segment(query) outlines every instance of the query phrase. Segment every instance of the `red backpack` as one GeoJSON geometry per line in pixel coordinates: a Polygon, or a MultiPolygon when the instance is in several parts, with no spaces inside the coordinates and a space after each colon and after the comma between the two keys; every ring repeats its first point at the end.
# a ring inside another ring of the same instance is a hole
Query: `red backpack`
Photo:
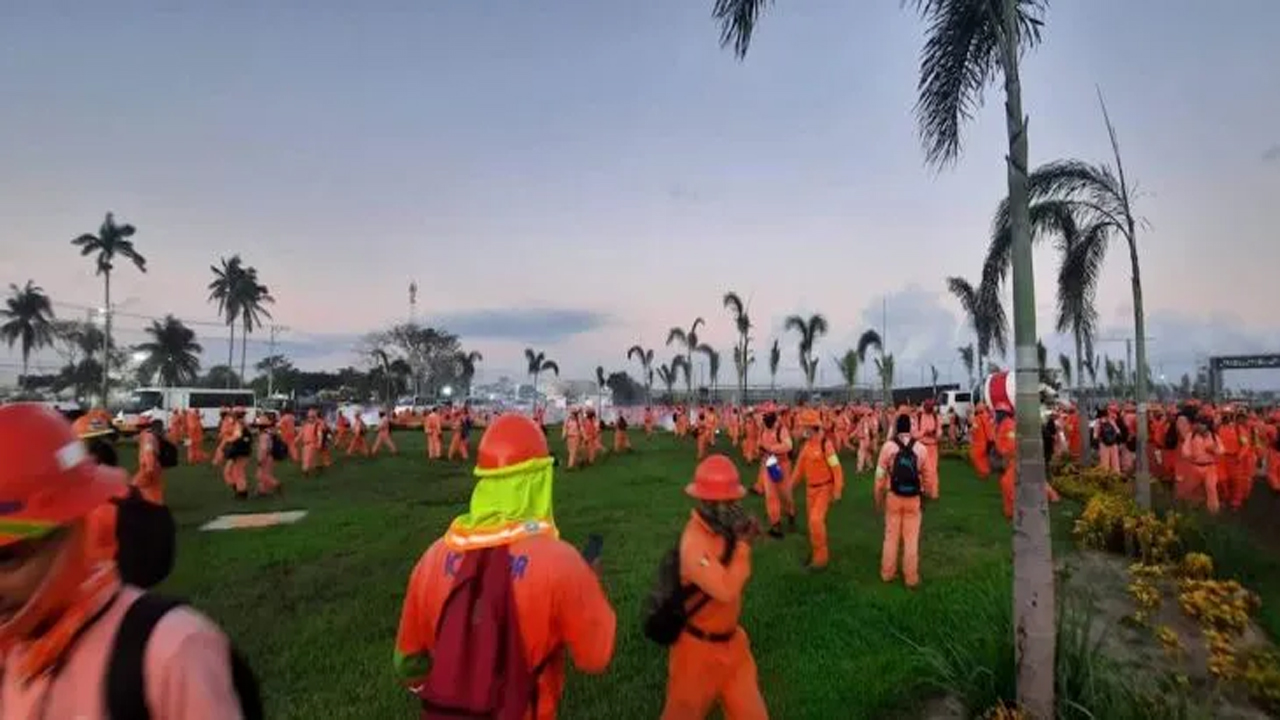
{"type": "Polygon", "coordinates": [[[496,720],[521,720],[531,708],[536,712],[538,676],[549,660],[559,653],[553,652],[535,668],[530,668],[525,658],[512,585],[509,550],[506,545],[465,552],[453,586],[446,599],[437,624],[432,666],[425,682],[417,693],[423,705],[422,720],[470,718],[496,720]]]}

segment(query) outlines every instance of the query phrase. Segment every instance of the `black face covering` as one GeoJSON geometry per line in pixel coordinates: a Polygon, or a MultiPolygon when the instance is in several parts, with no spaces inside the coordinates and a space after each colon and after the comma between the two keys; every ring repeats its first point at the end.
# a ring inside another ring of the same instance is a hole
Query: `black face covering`
{"type": "Polygon", "coordinates": [[[772,429],[776,423],[778,417],[773,413],[766,413],[763,417],[763,423],[766,428],[772,429]]]}

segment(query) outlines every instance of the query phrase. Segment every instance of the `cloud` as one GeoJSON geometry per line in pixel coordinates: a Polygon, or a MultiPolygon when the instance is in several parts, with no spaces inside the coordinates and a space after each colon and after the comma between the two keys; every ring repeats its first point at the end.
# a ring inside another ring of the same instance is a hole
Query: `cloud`
{"type": "Polygon", "coordinates": [[[1261,157],[1264,162],[1280,162],[1280,144],[1273,145],[1263,153],[1261,157]]]}
{"type": "Polygon", "coordinates": [[[527,308],[523,309],[492,309],[470,310],[442,314],[431,317],[429,323],[447,330],[460,336],[465,341],[472,339],[505,340],[515,340],[523,342],[551,344],[604,327],[610,320],[609,315],[600,312],[575,309],[527,308]]]}

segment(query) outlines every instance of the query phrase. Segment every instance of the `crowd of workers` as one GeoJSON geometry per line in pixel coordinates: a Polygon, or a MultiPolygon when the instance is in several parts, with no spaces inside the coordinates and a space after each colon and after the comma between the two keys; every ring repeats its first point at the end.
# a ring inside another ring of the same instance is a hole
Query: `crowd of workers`
{"type": "MultiPolygon", "coordinates": [[[[240,409],[226,409],[208,455],[198,417],[178,410],[168,422],[152,422],[138,438],[138,466],[129,483],[103,442],[107,418],[94,412],[71,425],[47,408],[20,404],[0,407],[0,707],[5,718],[116,717],[108,710],[141,702],[153,718],[256,717],[261,706],[227,637],[206,617],[146,591],[168,572],[139,572],[140,543],[137,510],[164,508],[164,469],[179,462],[177,447],[185,445],[187,463],[213,463],[237,497],[247,497],[247,467],[254,465],[259,494],[281,492],[272,463],[292,459],[307,475],[329,465],[340,448],[350,458],[397,452],[386,413],[381,413],[371,447],[363,419],[340,416],[331,424],[317,414],[260,415],[252,425],[240,409]]],[[[1017,448],[1012,406],[976,406],[971,417],[940,416],[931,400],[918,407],[857,404],[672,407],[617,414],[612,424],[614,453],[630,451],[630,421],[650,435],[669,418],[675,437],[690,440],[700,463],[685,490],[694,506],[669,563],[672,579],[655,587],[649,620],[672,630],[645,634],[667,647],[669,671],[663,718],[703,718],[718,704],[728,718],[767,718],[747,635],[738,623],[755,544],[799,531],[796,489],[803,482],[810,569],[820,571],[831,562],[826,522],[828,508],[843,497],[846,480],[840,453],[855,455],[854,473],[874,470],[874,501],[885,517],[880,576],[917,587],[923,503],[940,499],[939,445],[969,440],[969,456],[980,477],[990,475],[992,454],[1004,459],[1000,483],[1006,517],[1012,513],[1017,448]],[[764,496],[766,524],[758,523],[740,502],[751,491],[764,496]],[[756,471],[745,487],[733,455],[756,471]]],[[[504,718],[553,718],[563,688],[566,653],[583,672],[603,672],[615,651],[616,617],[599,581],[599,548],[581,551],[560,540],[551,508],[555,467],[541,413],[475,418],[465,407],[433,410],[422,419],[428,461],[469,461],[469,434],[477,423],[485,429],[475,452],[475,484],[470,507],[422,557],[410,576],[395,646],[395,669],[432,718],[470,712],[504,718]],[[451,428],[448,453],[443,452],[443,428],[451,428]],[[471,621],[484,607],[486,623],[471,621]]],[[[1241,507],[1260,469],[1280,492],[1280,415],[1196,403],[1150,410],[1149,466],[1186,501],[1241,507]]],[[[1046,454],[1084,458],[1087,437],[1102,468],[1119,473],[1134,471],[1136,408],[1111,404],[1087,424],[1070,405],[1045,413],[1046,454]]],[[[569,469],[589,466],[605,456],[603,419],[588,408],[571,410],[561,429],[569,469]]]]}

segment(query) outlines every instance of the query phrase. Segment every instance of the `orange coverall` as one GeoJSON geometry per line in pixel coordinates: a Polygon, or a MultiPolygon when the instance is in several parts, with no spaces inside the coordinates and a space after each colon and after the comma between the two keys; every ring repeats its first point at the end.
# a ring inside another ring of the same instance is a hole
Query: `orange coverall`
{"type": "Polygon", "coordinates": [[[150,430],[146,430],[138,435],[138,454],[139,468],[132,480],[132,484],[137,487],[142,497],[152,503],[161,505],[165,504],[164,497],[164,483],[159,458],[159,438],[150,430]]]}
{"type": "Polygon", "coordinates": [[[423,428],[427,438],[427,453],[428,459],[439,459],[442,454],[442,427],[440,414],[433,409],[426,417],[423,424],[423,428]]]}
{"type": "Polygon", "coordinates": [[[780,427],[781,419],[773,429],[762,429],[760,443],[763,451],[759,467],[758,484],[763,485],[766,502],[766,509],[771,527],[779,524],[783,511],[794,522],[796,511],[794,500],[794,488],[791,482],[791,462],[789,456],[792,446],[791,438],[785,430],[780,427]],[[783,473],[783,479],[774,483],[767,476],[766,462],[769,454],[774,454],[783,473]]]}
{"type": "Polygon", "coordinates": [[[739,625],[744,587],[751,574],[751,547],[746,541],[738,541],[728,565],[720,564],[727,540],[717,533],[694,511],[682,534],[680,542],[681,583],[694,585],[710,599],[701,610],[690,619],[688,627],[669,649],[667,692],[661,720],[703,720],[718,702],[726,720],[765,720],[768,715],[758,684],[758,674],[747,634],[739,625]],[[700,639],[695,633],[709,638],[700,639]]]}
{"type": "Polygon", "coordinates": [[[990,462],[988,454],[989,445],[994,442],[995,433],[991,418],[987,410],[983,406],[975,409],[971,425],[970,444],[970,460],[979,478],[984,480],[988,478],[991,472],[990,462]]]}
{"type": "Polygon", "coordinates": [[[1007,415],[1000,422],[996,430],[995,442],[997,450],[1004,462],[1004,467],[999,481],[1002,498],[1003,510],[1005,517],[1011,519],[1013,515],[1015,496],[1017,465],[1017,454],[1016,421],[1012,415],[1007,415]]]}
{"type": "MultiPolygon", "coordinates": [[[[615,649],[616,617],[595,574],[575,547],[547,535],[533,535],[520,538],[509,544],[514,598],[527,664],[532,669],[556,652],[562,657],[547,663],[537,680],[537,720],[550,720],[556,717],[556,710],[563,688],[566,671],[562,653],[566,646],[577,670],[598,675],[606,669],[615,649]]],[[[438,621],[445,602],[453,586],[453,579],[462,562],[462,553],[450,548],[442,538],[433,544],[414,567],[408,585],[396,640],[397,655],[412,657],[429,656],[434,646],[438,621]]],[[[402,679],[410,683],[421,680],[401,671],[402,679]]],[[[531,711],[525,718],[535,718],[531,711]]]]}
{"type": "Polygon", "coordinates": [[[1206,431],[1202,433],[1191,433],[1183,443],[1181,452],[1186,461],[1183,470],[1184,475],[1180,478],[1175,491],[1175,497],[1179,500],[1194,503],[1204,502],[1210,513],[1216,514],[1220,510],[1218,469],[1219,441],[1213,434],[1206,431]]]}
{"type": "MultiPolygon", "coordinates": [[[[876,465],[874,495],[877,509],[883,509],[885,516],[885,524],[880,573],[883,582],[892,582],[898,575],[899,544],[902,546],[902,571],[906,587],[916,587],[919,583],[919,538],[922,521],[922,497],[902,497],[890,492],[890,475],[894,460],[900,450],[896,441],[891,439],[882,446],[876,465]]],[[[921,487],[926,495],[936,494],[936,478],[928,466],[926,449],[920,442],[914,442],[911,450],[917,455],[917,465],[921,473],[921,487]]],[[[909,435],[902,435],[898,437],[904,444],[911,439],[909,435]]]]}
{"type": "Polygon", "coordinates": [[[935,412],[922,412],[919,417],[916,433],[917,440],[924,446],[927,458],[926,462],[929,467],[930,476],[934,478],[934,489],[931,498],[936,498],[940,487],[938,471],[939,455],[938,445],[940,434],[940,422],[935,412]]]}
{"type": "Polygon", "coordinates": [[[824,568],[829,560],[826,518],[832,500],[840,501],[844,486],[843,470],[838,458],[836,447],[822,432],[815,431],[802,445],[794,468],[787,481],[792,488],[803,479],[806,484],[806,505],[811,554],[810,566],[816,569],[824,568]]]}
{"type": "Polygon", "coordinates": [[[391,419],[384,414],[380,419],[377,429],[376,439],[371,451],[371,454],[376,456],[384,445],[393,455],[398,454],[398,450],[391,436],[391,419]]]}

